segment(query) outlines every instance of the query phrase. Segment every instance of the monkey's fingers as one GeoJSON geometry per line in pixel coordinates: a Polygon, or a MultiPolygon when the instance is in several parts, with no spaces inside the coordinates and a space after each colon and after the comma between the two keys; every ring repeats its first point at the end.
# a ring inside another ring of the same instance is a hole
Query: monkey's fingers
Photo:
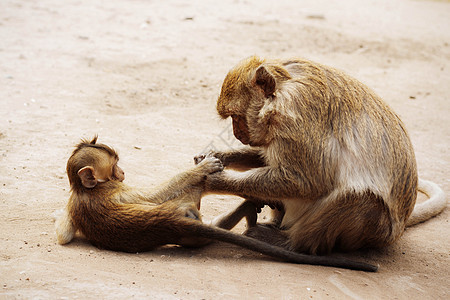
{"type": "Polygon", "coordinates": [[[216,156],[216,152],[215,152],[211,150],[206,153],[202,153],[194,157],[194,160],[195,164],[199,164],[201,162],[206,158],[214,158],[219,159],[216,156]]]}
{"type": "Polygon", "coordinates": [[[220,160],[219,159],[212,156],[207,156],[201,163],[205,168],[207,173],[210,174],[211,174],[223,171],[224,167],[220,160]]]}
{"type": "Polygon", "coordinates": [[[194,157],[194,162],[196,166],[198,164],[206,158],[206,154],[200,154],[202,155],[198,155],[194,157]]]}

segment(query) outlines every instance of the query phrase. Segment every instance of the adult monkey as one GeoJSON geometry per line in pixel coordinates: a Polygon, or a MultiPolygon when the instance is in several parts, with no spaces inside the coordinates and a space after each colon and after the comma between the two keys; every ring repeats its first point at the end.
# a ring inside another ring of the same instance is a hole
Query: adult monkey
{"type": "MultiPolygon", "coordinates": [[[[249,229],[246,234],[295,251],[316,254],[324,254],[334,250],[349,251],[367,247],[381,247],[391,244],[401,236],[405,227],[425,220],[437,214],[445,208],[446,200],[442,190],[433,183],[418,179],[414,152],[404,125],[397,115],[370,89],[358,81],[335,69],[303,59],[281,60],[267,60],[256,57],[251,57],[237,64],[226,76],[217,103],[217,111],[222,118],[232,117],[234,136],[244,144],[252,146],[241,150],[209,153],[221,160],[225,167],[238,169],[245,172],[221,172],[208,175],[204,188],[211,193],[225,193],[238,195],[253,201],[258,205],[270,204],[282,208],[274,211],[273,225],[259,225],[249,229]],[[426,193],[430,198],[423,204],[415,206],[418,189],[426,193]]],[[[206,155],[200,155],[195,158],[196,163],[200,162],[206,155]]]]}
{"type": "MultiPolygon", "coordinates": [[[[62,244],[70,243],[78,229],[92,243],[99,247],[117,251],[134,252],[148,251],[166,244],[176,244],[188,246],[203,246],[209,239],[222,241],[234,244],[294,263],[305,263],[339,267],[376,272],[378,267],[364,263],[356,262],[343,258],[321,257],[300,254],[219,228],[201,223],[199,210],[205,177],[212,173],[222,171],[223,166],[217,158],[207,157],[195,167],[179,174],[166,183],[153,190],[131,188],[122,182],[125,178],[123,170],[118,166],[119,157],[111,147],[103,144],[97,144],[97,137],[90,141],[84,140],[77,145],[67,163],[67,171],[71,188],[71,193],[67,206],[55,224],[58,242],[62,244]]],[[[218,227],[231,228],[244,217],[249,216],[248,222],[257,222],[252,217],[256,215],[255,207],[249,203],[243,203],[238,209],[217,222],[218,227]]]]}

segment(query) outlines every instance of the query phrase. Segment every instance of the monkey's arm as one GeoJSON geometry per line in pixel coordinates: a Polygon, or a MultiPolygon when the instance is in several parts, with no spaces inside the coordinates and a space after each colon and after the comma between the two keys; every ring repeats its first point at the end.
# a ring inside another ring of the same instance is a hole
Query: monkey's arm
{"type": "Polygon", "coordinates": [[[266,167],[262,167],[249,170],[245,172],[229,172],[225,171],[218,173],[208,175],[205,184],[205,191],[209,193],[214,193],[233,194],[241,197],[265,200],[282,200],[288,198],[303,198],[316,199],[319,195],[324,194],[324,191],[318,191],[313,189],[311,184],[300,174],[292,174],[289,170],[266,167]]]}
{"type": "Polygon", "coordinates": [[[256,148],[242,148],[244,149],[233,150],[220,152],[212,151],[206,154],[201,154],[195,157],[194,160],[196,164],[202,161],[205,157],[210,156],[216,157],[221,160],[222,164],[226,167],[231,169],[240,170],[244,171],[252,168],[261,167],[265,166],[265,162],[260,149],[256,148]]]}
{"type": "Polygon", "coordinates": [[[167,201],[173,200],[178,198],[183,195],[191,194],[193,190],[198,190],[202,191],[201,183],[206,175],[204,174],[199,174],[196,172],[190,170],[182,173],[175,176],[167,182],[162,184],[156,188],[150,189],[140,190],[138,195],[126,198],[132,199],[136,199],[138,203],[143,203],[148,202],[154,204],[161,204],[167,201]]]}
{"type": "Polygon", "coordinates": [[[178,198],[180,195],[191,194],[193,190],[199,190],[200,184],[202,184],[206,176],[215,172],[219,172],[223,170],[223,166],[220,160],[214,157],[207,157],[193,168],[187,171],[181,173],[175,176],[169,181],[161,186],[157,189],[147,193],[143,197],[145,201],[155,203],[161,203],[178,198]]]}

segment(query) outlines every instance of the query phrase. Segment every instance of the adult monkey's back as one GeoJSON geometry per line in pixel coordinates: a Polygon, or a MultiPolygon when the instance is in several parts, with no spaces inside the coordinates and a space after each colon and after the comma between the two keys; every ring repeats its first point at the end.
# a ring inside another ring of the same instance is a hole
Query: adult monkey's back
{"type": "MultiPolygon", "coordinates": [[[[397,115],[370,89],[355,79],[335,69],[302,59],[284,60],[268,60],[252,57],[243,61],[233,68],[225,78],[217,104],[217,110],[222,118],[232,117],[234,136],[244,144],[252,146],[241,150],[213,153],[226,167],[237,169],[244,172],[222,172],[209,175],[206,181],[206,189],[213,193],[235,194],[262,204],[273,204],[283,209],[273,211],[273,226],[259,225],[248,230],[249,235],[301,252],[323,254],[336,249],[348,251],[366,247],[381,247],[391,244],[401,236],[405,227],[425,220],[437,214],[445,208],[446,200],[442,190],[431,182],[418,180],[414,151],[404,125],[397,115]],[[425,192],[430,198],[413,212],[418,189],[425,192]]],[[[196,162],[204,157],[198,156],[196,162]]]]}

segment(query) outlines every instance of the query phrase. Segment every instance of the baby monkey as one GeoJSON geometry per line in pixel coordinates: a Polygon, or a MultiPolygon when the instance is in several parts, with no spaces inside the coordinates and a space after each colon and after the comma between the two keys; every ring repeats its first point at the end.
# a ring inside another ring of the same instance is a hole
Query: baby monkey
{"type": "Polygon", "coordinates": [[[100,248],[128,252],[139,252],[148,251],[162,245],[173,244],[188,246],[201,246],[212,240],[217,240],[230,243],[277,258],[291,262],[339,267],[373,272],[377,270],[375,266],[342,258],[324,257],[294,253],[258,240],[226,230],[235,226],[242,218],[247,217],[247,222],[255,223],[256,206],[249,202],[244,202],[238,209],[218,220],[213,226],[202,223],[199,211],[204,182],[208,175],[224,170],[219,159],[209,156],[193,168],[176,176],[164,185],[153,191],[139,190],[129,187],[122,182],[125,178],[123,170],[118,166],[119,157],[111,147],[103,144],[97,144],[97,136],[90,141],[84,140],[76,146],[67,164],[67,172],[71,188],[71,194],[66,208],[56,222],[57,239],[60,244],[65,244],[71,241],[78,229],[92,244],[100,248]]]}

